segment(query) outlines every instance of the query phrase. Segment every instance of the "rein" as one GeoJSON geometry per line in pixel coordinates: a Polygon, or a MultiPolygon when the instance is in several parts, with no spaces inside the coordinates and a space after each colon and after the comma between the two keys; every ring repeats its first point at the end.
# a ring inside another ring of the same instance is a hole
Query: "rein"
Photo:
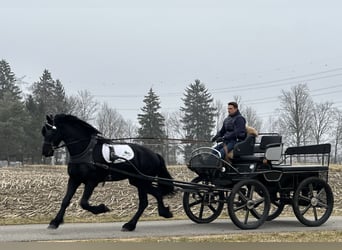
{"type": "Polygon", "coordinates": [[[212,142],[209,140],[199,140],[191,139],[173,138],[164,137],[166,138],[147,137],[123,137],[125,138],[121,138],[109,139],[112,141],[129,140],[156,140],[165,141],[180,141],[180,143],[205,143],[212,142]]]}
{"type": "MultiPolygon", "coordinates": [[[[52,146],[53,150],[59,149],[60,148],[65,147],[69,145],[76,144],[80,142],[88,140],[90,138],[83,138],[85,139],[81,139],[73,141],[68,143],[64,143],[58,146],[52,146]]],[[[51,144],[49,143],[43,142],[45,143],[43,144],[51,144]]]]}

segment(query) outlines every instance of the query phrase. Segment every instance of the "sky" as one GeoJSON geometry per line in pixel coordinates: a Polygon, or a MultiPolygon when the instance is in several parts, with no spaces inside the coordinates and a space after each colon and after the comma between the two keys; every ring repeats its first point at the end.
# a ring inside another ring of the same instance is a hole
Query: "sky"
{"type": "Polygon", "coordinates": [[[28,85],[38,81],[44,70],[48,69],[54,79],[59,79],[65,88],[66,95],[75,95],[82,90],[87,90],[101,103],[105,102],[111,107],[115,109],[126,119],[136,120],[144,99],[150,88],[160,97],[161,111],[171,113],[180,109],[185,89],[198,78],[204,84],[215,100],[221,101],[224,105],[236,96],[241,98],[243,105],[251,106],[261,118],[266,119],[271,116],[275,116],[280,105],[279,98],[282,90],[288,91],[295,85],[306,83],[315,102],[333,101],[335,107],[342,108],[342,1],[334,0],[319,1],[315,0],[241,0],[237,1],[223,0],[107,0],[92,1],[88,0],[53,0],[49,1],[37,0],[0,0],[0,59],[6,60],[17,77],[22,78],[28,85]]]}

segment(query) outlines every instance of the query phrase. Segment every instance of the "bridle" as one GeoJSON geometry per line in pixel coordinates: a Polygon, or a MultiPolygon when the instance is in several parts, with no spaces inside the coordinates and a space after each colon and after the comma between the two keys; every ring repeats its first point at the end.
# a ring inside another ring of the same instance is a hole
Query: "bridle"
{"type": "MultiPolygon", "coordinates": [[[[47,142],[45,139],[43,143],[45,145],[47,145],[51,146],[52,150],[54,150],[65,147],[69,145],[77,144],[78,143],[84,141],[89,140],[89,138],[84,138],[80,139],[66,143],[65,142],[62,144],[57,146],[53,145],[53,142],[47,142]]],[[[50,123],[45,123],[46,128],[47,127],[49,127],[53,130],[57,130],[57,127],[54,125],[48,124],[50,123]]]]}

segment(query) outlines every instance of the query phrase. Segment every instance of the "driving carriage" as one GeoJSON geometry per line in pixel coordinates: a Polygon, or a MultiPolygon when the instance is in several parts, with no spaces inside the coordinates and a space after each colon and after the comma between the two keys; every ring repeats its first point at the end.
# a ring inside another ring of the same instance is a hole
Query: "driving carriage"
{"type": "Polygon", "coordinates": [[[260,138],[257,143],[255,135],[249,135],[246,140],[236,144],[233,150],[234,157],[229,161],[221,159],[220,153],[211,148],[202,147],[193,151],[188,166],[198,176],[191,183],[204,185],[203,189],[191,190],[185,191],[183,197],[184,211],[191,220],[197,223],[208,223],[214,221],[221,213],[225,204],[227,204],[229,216],[235,225],[242,229],[256,229],[266,221],[274,220],[282,213],[285,206],[290,204],[297,219],[306,226],[319,226],[327,221],[332,212],[334,200],[332,191],[328,183],[328,173],[331,145],[325,144],[294,147],[288,147],[284,152],[281,135],[275,134],[260,134],[260,138]]]}
{"type": "Polygon", "coordinates": [[[283,146],[280,135],[262,135],[259,143],[255,142],[256,136],[250,135],[243,141],[236,144],[233,151],[234,158],[230,161],[222,160],[219,152],[212,148],[201,147],[192,152],[188,167],[198,175],[190,182],[174,180],[169,173],[161,156],[140,145],[131,143],[127,144],[115,145],[111,139],[104,138],[96,128],[72,115],[59,114],[55,116],[47,116],[47,120],[42,129],[44,140],[42,154],[47,157],[52,156],[55,149],[65,146],[68,150],[69,154],[68,172],[69,176],[67,191],[56,216],[49,224],[49,229],[57,229],[63,221],[64,215],[71,199],[80,185],[84,183],[84,190],[80,203],[82,208],[96,214],[108,212],[109,208],[103,204],[97,205],[89,205],[89,200],[94,190],[98,184],[107,181],[116,181],[128,179],[130,184],[137,187],[139,199],[138,211],[122,228],[123,232],[134,230],[139,219],[148,204],[147,194],[153,195],[157,201],[159,215],[165,218],[171,218],[172,214],[168,207],[164,205],[163,197],[174,193],[176,186],[183,191],[183,203],[184,211],[191,220],[197,223],[209,223],[219,217],[226,203],[228,207],[228,214],[235,225],[242,229],[255,229],[262,225],[265,221],[274,219],[281,214],[285,205],[292,205],[294,213],[300,222],[308,226],[318,226],[327,221],[332,212],[333,206],[333,194],[328,183],[328,171],[331,146],[326,144],[298,147],[288,147],[283,154],[283,146]],[[306,165],[313,160],[319,161],[321,164],[306,165]]]}

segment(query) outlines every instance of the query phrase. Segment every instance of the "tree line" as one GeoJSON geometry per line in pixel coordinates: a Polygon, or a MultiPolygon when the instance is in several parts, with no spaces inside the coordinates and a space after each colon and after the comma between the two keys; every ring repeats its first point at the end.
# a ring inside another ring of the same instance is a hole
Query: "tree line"
{"type": "MultiPolygon", "coordinates": [[[[47,69],[43,70],[41,77],[29,86],[29,93],[24,93],[20,87],[20,80],[11,69],[9,63],[3,59],[0,64],[0,161],[19,161],[29,164],[45,163],[41,155],[42,136],[40,131],[44,123],[46,114],[68,113],[75,115],[97,127],[106,137],[115,139],[130,138],[134,142],[143,144],[164,156],[168,164],[174,164],[182,161],[188,157],[194,148],[202,146],[212,146],[210,139],[222,125],[223,120],[227,115],[227,103],[223,103],[214,99],[204,83],[197,79],[186,87],[182,99],[183,103],[177,112],[167,113],[161,113],[161,100],[151,87],[144,97],[141,109],[137,116],[138,126],[133,121],[125,119],[116,109],[111,107],[106,103],[99,103],[89,91],[81,90],[75,95],[67,95],[60,79],[53,79],[51,72],[47,69]],[[167,138],[180,139],[180,140],[167,140],[167,138]]],[[[312,144],[330,142],[333,146],[333,162],[341,162],[341,156],[338,152],[341,146],[342,130],[342,111],[333,107],[332,102],[316,103],[312,100],[307,84],[298,84],[289,91],[282,90],[279,98],[281,107],[276,111],[279,116],[272,116],[265,124],[253,108],[244,104],[241,97],[235,96],[234,100],[240,104],[240,111],[245,117],[249,125],[261,130],[281,133],[287,146],[312,144]]],[[[61,151],[56,153],[56,163],[64,163],[65,152],[61,151]]]]}

